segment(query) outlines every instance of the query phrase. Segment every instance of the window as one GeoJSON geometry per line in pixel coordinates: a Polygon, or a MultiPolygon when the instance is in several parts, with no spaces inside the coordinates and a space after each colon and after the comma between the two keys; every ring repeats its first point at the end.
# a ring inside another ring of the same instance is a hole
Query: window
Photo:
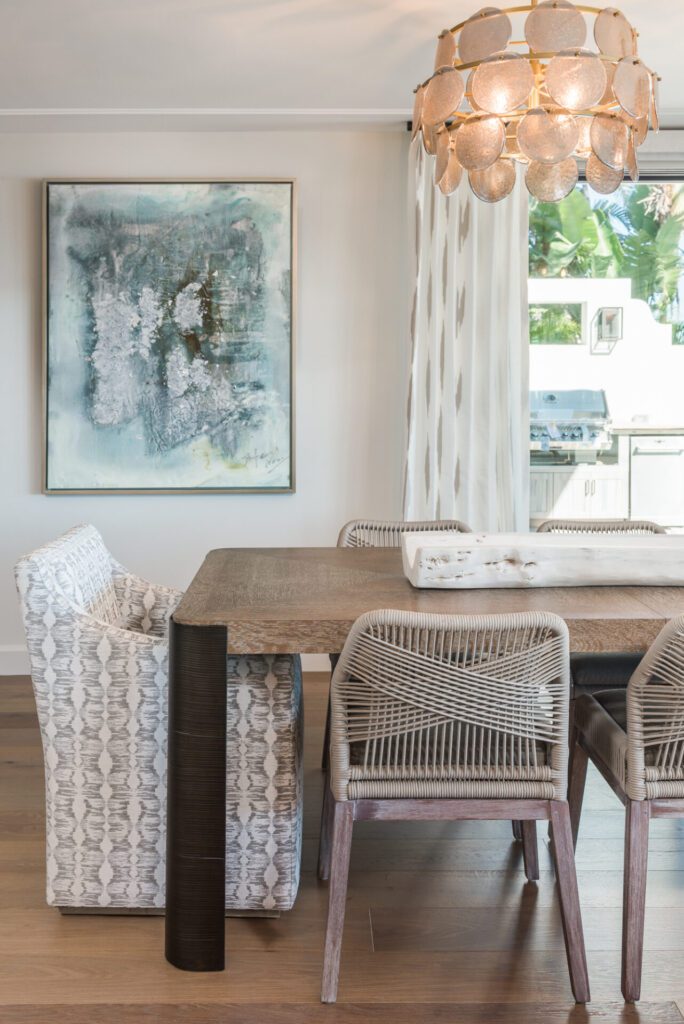
{"type": "Polygon", "coordinates": [[[542,303],[530,305],[529,315],[530,321],[530,344],[581,344],[583,340],[582,317],[582,303],[542,303]]]}
{"type": "Polygon", "coordinates": [[[631,298],[646,301],[656,323],[672,326],[672,344],[684,344],[684,182],[660,182],[651,184],[623,185],[613,196],[601,197],[584,184],[558,204],[544,204],[532,199],[530,209],[530,277],[535,278],[561,278],[626,279],[632,282],[631,298]]]}
{"type": "Polygon", "coordinates": [[[684,180],[626,183],[610,197],[598,195],[584,183],[557,205],[530,200],[529,242],[531,527],[546,519],[651,519],[672,530],[684,533],[684,216],[684,180]]]}

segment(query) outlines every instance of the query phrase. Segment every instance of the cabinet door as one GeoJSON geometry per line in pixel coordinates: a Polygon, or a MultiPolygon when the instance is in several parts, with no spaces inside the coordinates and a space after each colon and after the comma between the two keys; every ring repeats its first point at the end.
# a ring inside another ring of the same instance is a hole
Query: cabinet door
{"type": "Polygon", "coordinates": [[[604,477],[599,476],[589,481],[590,487],[589,503],[591,518],[628,518],[629,514],[627,481],[615,473],[604,477]]]}
{"type": "Polygon", "coordinates": [[[658,436],[632,437],[631,442],[631,517],[637,519],[649,519],[670,527],[680,527],[684,525],[684,437],[660,435],[658,436]]]}
{"type": "Polygon", "coordinates": [[[554,503],[554,474],[548,471],[532,468],[530,475],[530,516],[536,519],[551,517],[554,503]]]}
{"type": "Polygon", "coordinates": [[[555,487],[553,511],[553,518],[591,518],[591,482],[583,472],[579,473],[574,470],[570,470],[566,473],[557,473],[555,479],[555,487]]]}

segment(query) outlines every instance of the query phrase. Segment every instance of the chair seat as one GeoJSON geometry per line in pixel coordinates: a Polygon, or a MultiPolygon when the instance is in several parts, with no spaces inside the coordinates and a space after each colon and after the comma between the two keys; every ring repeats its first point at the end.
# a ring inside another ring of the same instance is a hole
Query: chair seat
{"type": "Polygon", "coordinates": [[[364,742],[356,742],[349,744],[351,778],[431,779],[440,781],[444,779],[482,777],[482,773],[499,772],[499,777],[522,778],[539,777],[538,772],[544,771],[543,777],[548,779],[548,747],[544,742],[526,743],[522,741],[513,745],[513,758],[510,749],[499,743],[492,742],[490,749],[471,743],[463,748],[460,760],[445,759],[441,747],[428,743],[427,750],[427,763],[412,764],[409,760],[403,765],[366,765],[366,751],[364,742]]]}
{"type": "Polygon", "coordinates": [[[571,676],[574,688],[586,693],[593,693],[607,689],[625,688],[643,657],[641,653],[608,652],[610,653],[575,653],[571,655],[571,676]]]}
{"type": "Polygon", "coordinates": [[[627,737],[626,730],[620,722],[626,723],[626,689],[603,691],[593,694],[582,694],[575,700],[574,719],[575,726],[583,736],[588,747],[604,764],[610,768],[622,787],[626,790],[627,776],[627,737]],[[605,706],[604,701],[609,704],[610,710],[605,706]]]}
{"type": "Polygon", "coordinates": [[[481,750],[468,747],[465,752],[468,756],[457,762],[442,764],[436,750],[434,759],[428,758],[431,763],[396,765],[365,765],[365,743],[351,743],[350,748],[349,799],[421,799],[426,798],[459,799],[480,798],[485,799],[552,798],[554,777],[546,745],[538,742],[527,749],[524,743],[516,747],[514,763],[508,763],[502,751],[493,745],[488,758],[480,763],[481,750]]]}
{"type": "Polygon", "coordinates": [[[599,691],[593,694],[595,699],[604,709],[623,732],[627,733],[627,692],[626,688],[599,691]]]}
{"type": "MultiPolygon", "coordinates": [[[[615,689],[580,695],[575,703],[575,725],[583,735],[588,746],[613,771],[623,788],[627,790],[628,760],[627,715],[627,688],[615,689]]],[[[684,797],[684,771],[663,763],[660,746],[651,745],[644,748],[644,768],[649,798],[666,797],[679,798],[684,797]]]]}

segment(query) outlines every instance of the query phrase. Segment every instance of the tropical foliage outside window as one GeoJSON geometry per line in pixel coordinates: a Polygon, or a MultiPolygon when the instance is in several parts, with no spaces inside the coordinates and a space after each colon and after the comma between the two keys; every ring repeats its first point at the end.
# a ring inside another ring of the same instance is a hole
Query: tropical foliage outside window
{"type": "Polygon", "coordinates": [[[582,344],[582,305],[578,303],[545,303],[530,305],[529,313],[530,329],[530,344],[582,344]]]}
{"type": "Polygon", "coordinates": [[[647,301],[656,322],[673,325],[673,344],[684,344],[684,183],[660,183],[654,184],[624,185],[610,198],[601,197],[584,184],[557,205],[530,200],[530,273],[531,277],[626,278],[632,280],[632,297],[647,301]]]}

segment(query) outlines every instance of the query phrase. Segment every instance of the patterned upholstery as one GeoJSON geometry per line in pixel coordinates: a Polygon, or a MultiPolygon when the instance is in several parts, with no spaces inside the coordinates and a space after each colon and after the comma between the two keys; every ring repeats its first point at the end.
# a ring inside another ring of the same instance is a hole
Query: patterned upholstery
{"type": "MultiPolygon", "coordinates": [[[[81,526],[19,561],[16,570],[45,760],[48,904],[62,907],[161,908],[165,902],[166,713],[168,668],[167,621],[181,595],[178,591],[144,582],[114,561],[93,526],[81,526]]],[[[226,885],[226,908],[233,910],[289,910],[297,893],[301,848],[301,749],[302,693],[300,658],[281,655],[228,658],[227,860],[235,869],[226,885]]]]}

